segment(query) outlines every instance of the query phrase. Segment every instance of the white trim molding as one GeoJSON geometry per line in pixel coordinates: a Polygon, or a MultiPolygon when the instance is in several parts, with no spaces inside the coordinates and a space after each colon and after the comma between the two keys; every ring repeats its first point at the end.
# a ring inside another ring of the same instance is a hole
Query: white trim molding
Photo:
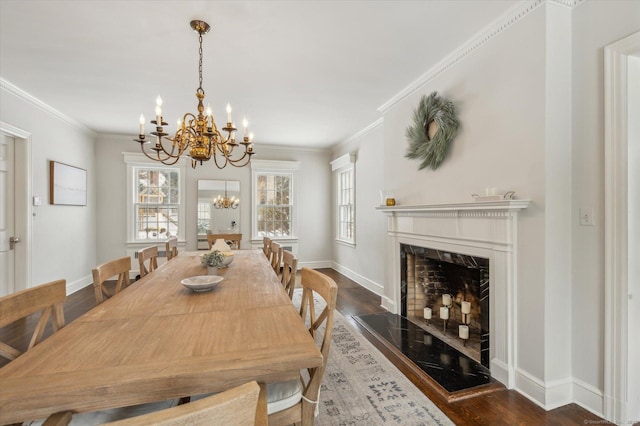
{"type": "Polygon", "coordinates": [[[358,284],[374,293],[379,296],[384,296],[384,286],[344,266],[335,262],[331,262],[331,268],[344,275],[358,284]]]}
{"type": "Polygon", "coordinates": [[[605,189],[605,290],[604,367],[604,418],[618,424],[626,424],[628,419],[627,406],[632,402],[628,400],[628,359],[627,354],[629,337],[627,325],[628,315],[628,184],[627,100],[627,57],[640,51],[640,31],[617,42],[605,47],[604,63],[605,67],[605,189]]]}
{"type": "Polygon", "coordinates": [[[0,77],[0,89],[9,93],[43,111],[72,126],[82,131],[90,134],[96,136],[96,132],[95,132],[83,124],[67,115],[54,108],[23,90],[6,80],[0,77]]]}
{"type": "Polygon", "coordinates": [[[499,34],[521,20],[535,10],[544,3],[544,0],[528,0],[517,3],[503,15],[494,21],[431,68],[378,108],[377,111],[384,114],[393,108],[403,100],[419,90],[427,83],[456,64],[467,56],[472,53],[499,34]]]}

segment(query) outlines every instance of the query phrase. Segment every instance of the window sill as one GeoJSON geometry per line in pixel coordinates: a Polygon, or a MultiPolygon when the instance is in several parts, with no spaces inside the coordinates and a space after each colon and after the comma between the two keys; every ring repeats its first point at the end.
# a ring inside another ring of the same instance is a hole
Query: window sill
{"type": "Polygon", "coordinates": [[[334,241],[339,245],[354,248],[356,247],[356,243],[354,242],[337,239],[334,241]]]}

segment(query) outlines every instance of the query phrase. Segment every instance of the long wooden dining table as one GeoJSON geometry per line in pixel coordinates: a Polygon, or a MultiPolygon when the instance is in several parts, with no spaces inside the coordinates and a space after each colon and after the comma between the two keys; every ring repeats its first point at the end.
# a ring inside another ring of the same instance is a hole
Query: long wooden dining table
{"type": "Polygon", "coordinates": [[[180,284],[184,278],[207,274],[196,252],[183,253],[77,319],[0,370],[0,425],[42,418],[59,411],[85,412],[220,391],[252,380],[267,383],[298,378],[300,369],[322,365],[322,355],[265,257],[260,250],[235,251],[234,260],[229,267],[218,271],[224,280],[210,292],[195,292],[180,284]]]}

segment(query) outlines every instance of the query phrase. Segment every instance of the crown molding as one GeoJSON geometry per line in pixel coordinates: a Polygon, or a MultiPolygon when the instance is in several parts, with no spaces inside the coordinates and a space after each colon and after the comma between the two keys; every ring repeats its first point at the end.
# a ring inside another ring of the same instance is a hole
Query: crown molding
{"type": "MultiPolygon", "coordinates": [[[[490,24],[435,65],[378,108],[377,111],[384,114],[401,102],[401,101],[422,88],[422,86],[450,68],[469,55],[499,34],[513,25],[545,3],[545,0],[526,0],[518,3],[508,11],[490,24]]],[[[579,0],[556,0],[563,3],[572,3],[579,0]]]]}
{"type": "Polygon", "coordinates": [[[585,0],[546,0],[550,3],[552,3],[556,4],[570,8],[573,8],[585,2],[583,1],[585,0]]]}
{"type": "Polygon", "coordinates": [[[380,117],[380,118],[370,124],[361,130],[349,137],[340,142],[333,144],[330,148],[332,151],[339,147],[347,144],[367,134],[373,130],[383,125],[384,121],[384,117],[380,117]]]}
{"type": "Polygon", "coordinates": [[[0,90],[7,92],[43,111],[66,123],[67,124],[80,130],[91,134],[95,136],[97,133],[78,121],[61,112],[23,90],[3,78],[0,77],[0,90]]]}

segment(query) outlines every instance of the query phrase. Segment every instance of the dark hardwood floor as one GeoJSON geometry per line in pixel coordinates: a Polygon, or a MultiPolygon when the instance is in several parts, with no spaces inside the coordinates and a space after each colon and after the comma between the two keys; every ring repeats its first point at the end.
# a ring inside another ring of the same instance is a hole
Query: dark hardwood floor
{"type": "MultiPolygon", "coordinates": [[[[337,310],[389,359],[430,399],[457,425],[577,425],[606,423],[600,418],[575,404],[570,404],[551,411],[545,411],[515,391],[502,389],[451,402],[437,389],[396,354],[391,351],[354,320],[351,316],[383,312],[380,297],[371,292],[332,269],[320,269],[320,271],[332,277],[338,285],[337,310]]],[[[0,329],[0,340],[20,349],[26,348],[38,318],[29,318],[0,329]]],[[[89,286],[67,297],[65,304],[65,319],[68,324],[93,307],[95,303],[93,287],[89,286]]],[[[44,338],[51,334],[50,324],[48,326],[44,338]]],[[[8,361],[0,357],[0,366],[5,365],[8,361]]]]}

